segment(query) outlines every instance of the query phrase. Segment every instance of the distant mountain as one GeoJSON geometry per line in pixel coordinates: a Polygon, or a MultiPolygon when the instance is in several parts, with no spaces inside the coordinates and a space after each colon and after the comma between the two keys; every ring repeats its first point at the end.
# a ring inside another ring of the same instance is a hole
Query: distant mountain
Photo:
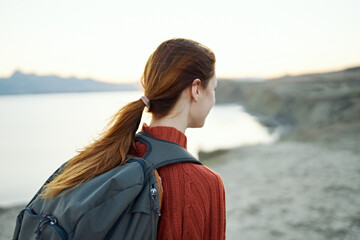
{"type": "Polygon", "coordinates": [[[57,76],[53,75],[47,76],[40,76],[33,74],[25,74],[19,71],[15,71],[11,77],[7,78],[0,78],[0,95],[25,94],[53,93],[78,92],[87,92],[110,91],[120,91],[137,90],[137,84],[115,84],[102,82],[91,79],[80,79],[72,77],[70,78],[64,78],[57,76]]]}

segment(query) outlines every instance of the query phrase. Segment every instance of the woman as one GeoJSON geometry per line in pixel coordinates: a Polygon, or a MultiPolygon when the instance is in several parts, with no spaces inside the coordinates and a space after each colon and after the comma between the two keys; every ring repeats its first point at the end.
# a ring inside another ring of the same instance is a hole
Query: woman
{"type": "MultiPolygon", "coordinates": [[[[123,107],[115,116],[110,126],[99,139],[85,148],[67,164],[63,172],[50,183],[46,185],[45,197],[51,197],[66,189],[76,186],[116,167],[124,162],[127,154],[143,157],[147,150],[143,143],[134,141],[135,134],[139,126],[145,105],[152,116],[151,124],[142,126],[143,131],[156,138],[175,143],[186,148],[187,139],[184,133],[187,128],[202,127],[209,112],[215,103],[215,91],[217,84],[215,73],[215,57],[212,51],[204,46],[194,41],[185,39],[172,39],[162,43],[149,58],[146,64],[142,78],[142,84],[145,94],[142,98],[123,107]]],[[[161,212],[158,229],[158,239],[225,239],[225,193],[223,184],[220,176],[205,166],[192,163],[177,163],[157,169],[162,180],[163,194],[161,212]]]]}

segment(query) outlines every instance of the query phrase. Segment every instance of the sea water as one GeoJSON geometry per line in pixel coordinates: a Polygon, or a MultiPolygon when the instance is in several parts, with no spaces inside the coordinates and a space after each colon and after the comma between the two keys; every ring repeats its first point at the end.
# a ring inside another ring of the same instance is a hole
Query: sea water
{"type": "MultiPolygon", "coordinates": [[[[126,103],[138,99],[142,94],[137,91],[119,92],[66,93],[56,94],[20,95],[0,96],[0,206],[5,206],[28,202],[47,178],[60,164],[74,156],[78,150],[90,143],[101,133],[111,117],[126,103]]],[[[203,128],[199,129],[188,129],[186,133],[188,140],[188,149],[196,157],[199,150],[208,151],[250,144],[274,142],[274,137],[269,134],[267,130],[257,122],[255,118],[244,112],[240,105],[216,105],[210,113],[203,128]]],[[[142,121],[149,124],[151,117],[146,112],[142,121]]]]}

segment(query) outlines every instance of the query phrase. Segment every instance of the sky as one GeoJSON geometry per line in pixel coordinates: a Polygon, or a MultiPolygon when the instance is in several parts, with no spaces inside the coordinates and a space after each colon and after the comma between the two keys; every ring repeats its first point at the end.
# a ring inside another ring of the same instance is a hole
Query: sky
{"type": "Polygon", "coordinates": [[[219,78],[240,78],[249,77],[272,78],[287,74],[294,75],[305,73],[333,71],[360,65],[360,0],[222,0],[184,0],[180,1],[160,0],[140,0],[136,1],[108,0],[95,1],[89,0],[64,0],[60,1],[48,0],[0,0],[0,77],[9,77],[15,70],[42,75],[58,75],[64,77],[91,78],[108,82],[127,82],[139,80],[147,59],[160,43],[171,38],[180,37],[193,39],[209,47],[215,52],[217,59],[216,71],[219,78]]]}

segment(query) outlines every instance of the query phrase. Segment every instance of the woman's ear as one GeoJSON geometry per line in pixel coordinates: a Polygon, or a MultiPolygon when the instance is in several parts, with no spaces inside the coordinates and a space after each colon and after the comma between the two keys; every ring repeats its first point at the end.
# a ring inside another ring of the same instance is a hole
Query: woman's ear
{"type": "Polygon", "coordinates": [[[197,78],[197,79],[194,80],[191,85],[191,97],[193,100],[197,102],[198,101],[200,96],[200,92],[201,80],[197,78]]]}

